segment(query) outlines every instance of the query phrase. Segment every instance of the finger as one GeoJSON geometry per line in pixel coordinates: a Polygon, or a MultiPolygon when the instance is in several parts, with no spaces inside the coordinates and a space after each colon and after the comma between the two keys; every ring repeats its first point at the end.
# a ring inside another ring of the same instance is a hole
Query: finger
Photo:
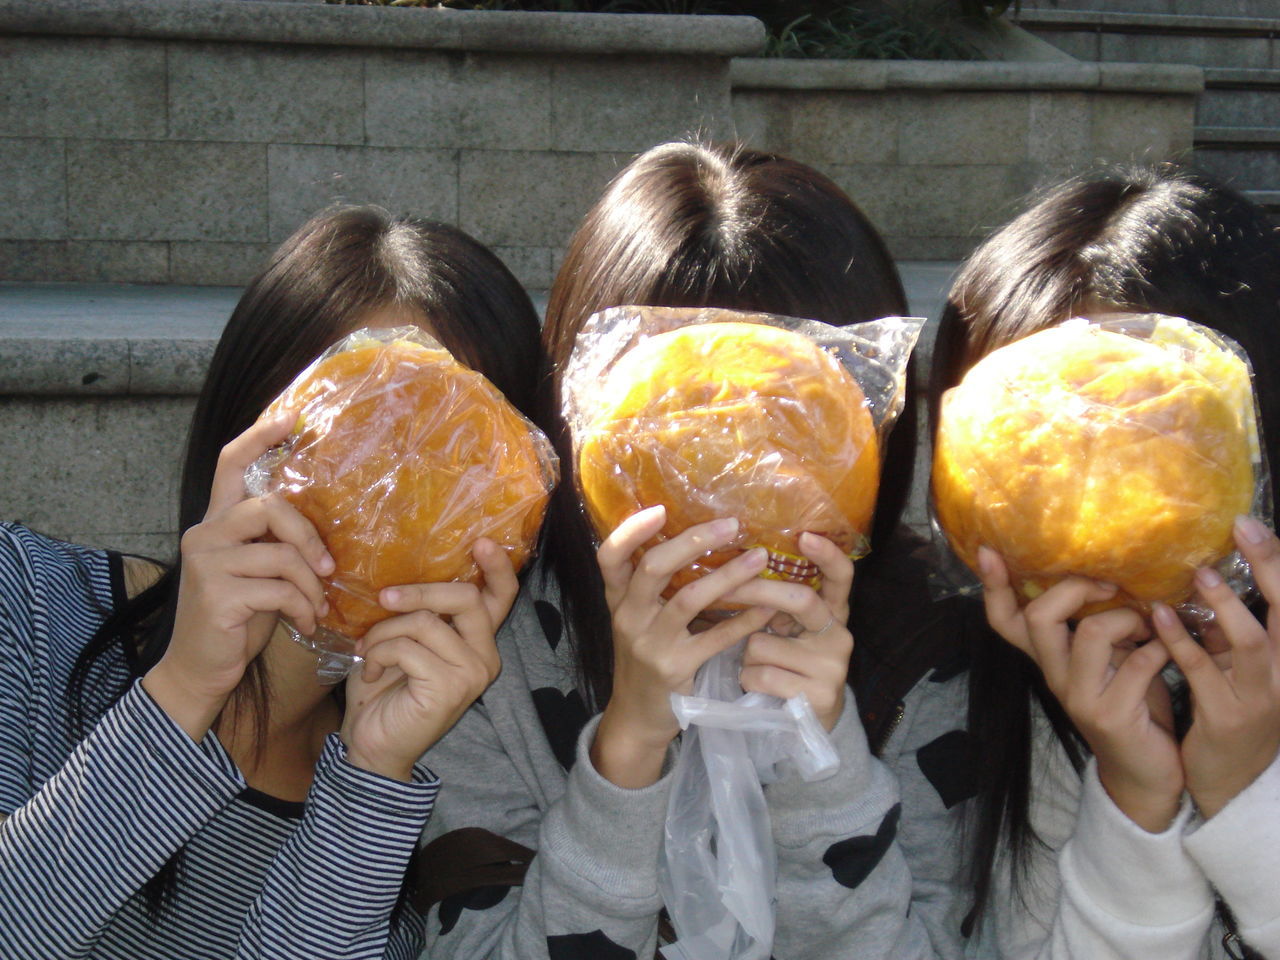
{"type": "Polygon", "coordinates": [[[1033,655],[1024,615],[1019,605],[1017,594],[1011,585],[1006,566],[998,554],[983,545],[978,550],[979,575],[983,588],[983,599],[988,623],[1005,640],[1029,655],[1033,655]]]}
{"type": "Polygon", "coordinates": [[[1142,701],[1147,695],[1153,681],[1170,659],[1169,651],[1162,643],[1152,642],[1136,649],[1125,658],[1108,684],[1104,695],[1111,705],[1108,709],[1119,712],[1142,701]]]}
{"type": "Polygon", "coordinates": [[[1280,543],[1275,534],[1256,518],[1242,515],[1236,518],[1234,530],[1235,539],[1241,553],[1249,563],[1259,590],[1272,609],[1280,605],[1280,543]]]}
{"type": "MultiPolygon", "coordinates": [[[[767,564],[767,551],[763,548],[754,548],[682,588],[664,605],[654,621],[655,630],[667,633],[677,633],[687,628],[691,622],[707,609],[730,594],[744,583],[757,579],[767,564]]],[[[636,596],[638,602],[648,602],[646,597],[636,596]]]]}
{"type": "Polygon", "coordinates": [[[297,414],[290,412],[259,420],[223,447],[220,453],[211,487],[206,517],[212,516],[227,509],[245,497],[244,474],[249,465],[268,450],[288,438],[297,422],[297,414]]]}
{"type": "MultiPolygon", "coordinates": [[[[1272,642],[1267,631],[1232,589],[1217,572],[1209,568],[1202,568],[1196,572],[1195,580],[1198,593],[1214,612],[1215,618],[1230,645],[1233,686],[1244,696],[1269,696],[1271,688],[1273,656],[1272,642]]],[[[1255,567],[1255,578],[1261,568],[1255,567]]]]}
{"type": "Polygon", "coordinates": [[[1087,603],[1108,599],[1115,594],[1117,587],[1080,577],[1067,577],[1028,604],[1023,614],[1032,655],[1039,665],[1051,689],[1064,690],[1069,678],[1072,633],[1068,623],[1087,603]]]}
{"type": "Polygon", "coordinates": [[[228,549],[225,553],[225,572],[237,577],[267,579],[283,579],[291,583],[308,598],[319,616],[324,616],[329,609],[323,584],[295,547],[289,543],[271,543],[251,543],[228,549]]]}
{"type": "Polygon", "coordinates": [[[314,634],[316,627],[316,608],[308,597],[289,581],[276,579],[241,579],[236,586],[236,597],[246,610],[255,612],[278,613],[288,617],[299,631],[305,635],[314,634]]]}
{"type": "Polygon", "coordinates": [[[405,612],[424,611],[452,618],[452,628],[445,624],[445,629],[456,632],[470,645],[487,658],[496,656],[494,641],[495,626],[485,602],[482,590],[473,584],[460,582],[404,585],[383,590],[380,595],[380,604],[386,609],[405,612]]]}
{"type": "Polygon", "coordinates": [[[757,666],[772,665],[806,677],[817,678],[824,673],[848,674],[841,660],[822,650],[816,651],[791,639],[766,633],[753,633],[748,639],[743,653],[742,666],[757,666]]]}
{"type": "Polygon", "coordinates": [[[689,643],[694,649],[698,665],[701,666],[717,654],[763,628],[776,611],[767,607],[753,607],[738,613],[691,637],[689,643]]]}
{"type": "Polygon", "coordinates": [[[662,529],[666,519],[666,508],[660,505],[640,511],[624,520],[602,543],[597,553],[597,560],[609,597],[609,607],[616,607],[617,601],[626,590],[633,572],[632,558],[639,549],[662,529]]]}
{"type": "Polygon", "coordinates": [[[505,620],[518,593],[519,582],[510,554],[489,538],[480,538],[474,546],[472,553],[484,577],[481,598],[495,627],[505,620]]]}
{"type": "Polygon", "coordinates": [[[668,586],[673,575],[715,549],[728,545],[738,533],[738,521],[733,518],[723,518],[692,526],[678,535],[646,551],[636,564],[626,591],[627,595],[645,602],[656,600],[668,586]]]}
{"type": "Polygon", "coordinates": [[[823,600],[840,621],[847,620],[850,593],[854,575],[854,565],[847,555],[829,539],[806,531],[799,537],[799,545],[805,556],[821,570],[823,578],[819,592],[823,600]]]}
{"type": "Polygon", "coordinates": [[[385,639],[365,651],[362,678],[367,683],[377,682],[387,669],[396,668],[407,676],[422,678],[443,672],[448,666],[434,651],[407,636],[399,635],[385,639]]]}
{"type": "Polygon", "coordinates": [[[208,540],[215,540],[227,545],[243,543],[270,536],[276,540],[294,546],[318,576],[324,577],[333,574],[336,565],[313,524],[285,499],[277,495],[241,501],[230,508],[218,519],[206,525],[209,529],[201,538],[208,540]]]}
{"type": "Polygon", "coordinates": [[[1143,620],[1135,610],[1124,608],[1102,612],[1083,618],[1077,626],[1071,644],[1067,669],[1067,680],[1070,688],[1096,698],[1107,687],[1114,654],[1117,647],[1143,631],[1143,620]]]}
{"type": "Polygon", "coordinates": [[[805,585],[773,580],[758,579],[747,582],[726,597],[735,602],[772,607],[777,610],[788,614],[810,634],[824,633],[837,623],[843,624],[828,605],[819,592],[805,585]]]}
{"type": "Polygon", "coordinates": [[[1210,655],[1192,639],[1172,608],[1162,603],[1154,603],[1152,609],[1152,620],[1160,640],[1185,677],[1191,689],[1193,698],[1199,705],[1210,706],[1234,697],[1234,693],[1225,675],[1214,663],[1210,655]]]}
{"type": "Polygon", "coordinates": [[[744,691],[761,693],[787,700],[804,692],[808,678],[779,666],[766,664],[747,666],[740,671],[739,682],[744,691]]]}

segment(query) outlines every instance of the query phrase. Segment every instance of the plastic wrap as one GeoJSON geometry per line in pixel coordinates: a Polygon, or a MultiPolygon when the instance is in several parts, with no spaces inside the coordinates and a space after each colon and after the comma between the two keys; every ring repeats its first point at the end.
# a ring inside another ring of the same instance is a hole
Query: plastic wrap
{"type": "Polygon", "coordinates": [[[324,352],[269,406],[264,416],[296,410],[299,419],[290,440],[261,457],[246,473],[246,485],[253,495],[279,492],[314,524],[337,566],[324,585],[331,609],[313,637],[294,636],[322,656],[321,672],[333,678],[353,663],[352,642],[391,613],[378,605],[379,590],[393,585],[482,579],[470,551],[478,537],[488,537],[506,550],[518,570],[534,548],[549,494],[558,479],[558,464],[549,442],[482,375],[462,365],[418,326],[358,330],[324,352]]]}
{"type": "MultiPolygon", "coordinates": [[[[1191,600],[1194,570],[1214,565],[1241,594],[1252,586],[1247,564],[1234,548],[1232,529],[1235,516],[1248,512],[1270,524],[1271,496],[1247,357],[1237,344],[1202,326],[1169,316],[1112,314],[1092,320],[1079,317],[991,352],[942,398],[934,458],[932,504],[936,522],[961,562],[976,571],[978,546],[986,545],[1004,557],[1016,590],[1027,601],[1069,574],[1116,583],[1121,591],[1109,606],[1128,604],[1146,612],[1154,600],[1171,603],[1191,622],[1211,619],[1211,612],[1191,600]]],[[[951,584],[963,589],[973,578],[952,574],[951,584]]]]}
{"type": "Polygon", "coordinates": [[[798,537],[805,530],[826,536],[853,558],[865,554],[879,479],[881,443],[902,408],[906,365],[923,320],[897,317],[840,328],[808,320],[716,309],[623,306],[592,315],[579,334],[563,382],[564,412],[573,437],[579,488],[594,529],[601,539],[637,510],[662,503],[667,509],[666,526],[646,548],[675,536],[692,525],[721,517],[736,517],[740,523],[737,540],[673,576],[667,595],[752,547],[765,546],[770,556],[765,576],[818,586],[821,574],[799,550],[798,537]]]}
{"type": "Polygon", "coordinates": [[[659,875],[660,889],[680,940],[662,950],[665,960],[766,960],[770,957],[775,927],[776,857],[762,784],[796,774],[810,781],[833,775],[840,762],[834,746],[803,695],[784,701],[758,693],[743,694],[738,683],[742,644],[713,658],[699,671],[692,696],[672,695],[672,708],[685,732],[673,777],[659,875]]]}

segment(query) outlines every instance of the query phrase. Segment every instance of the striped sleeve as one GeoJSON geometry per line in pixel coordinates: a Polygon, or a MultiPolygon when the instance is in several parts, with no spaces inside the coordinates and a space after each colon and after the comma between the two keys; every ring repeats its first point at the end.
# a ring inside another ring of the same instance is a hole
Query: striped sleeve
{"type": "Polygon", "coordinates": [[[4,917],[0,945],[4,956],[38,956],[52,960],[86,957],[118,909],[193,835],[245,786],[236,768],[212,735],[195,744],[136,683],[73,752],[63,767],[0,826],[0,912],[4,917]]]}
{"type": "MultiPolygon", "coordinates": [[[[340,736],[331,733],[319,760],[302,823],[281,848],[248,915],[237,954],[238,960],[293,960],[300,956],[322,956],[330,960],[374,960],[385,956],[395,907],[400,894],[409,858],[433,808],[440,781],[421,764],[415,768],[413,781],[406,783],[365,771],[347,762],[340,736]]],[[[407,916],[398,921],[405,924],[419,923],[416,917],[407,916]]]]}

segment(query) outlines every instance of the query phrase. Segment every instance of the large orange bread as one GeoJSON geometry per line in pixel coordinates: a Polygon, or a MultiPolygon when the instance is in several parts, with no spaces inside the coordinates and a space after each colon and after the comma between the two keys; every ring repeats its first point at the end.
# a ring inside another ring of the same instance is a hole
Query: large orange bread
{"type": "Polygon", "coordinates": [[[641,340],[618,360],[601,385],[593,420],[578,436],[578,475],[588,514],[602,538],[637,510],[661,504],[667,508],[666,526],[649,547],[699,523],[727,516],[740,520],[740,533],[731,548],[709,554],[673,578],[667,595],[746,550],[763,545],[770,553],[765,576],[818,586],[821,573],[799,551],[798,536],[806,531],[822,534],[851,556],[864,553],[878,486],[879,456],[876,431],[860,387],[837,359],[805,337],[777,327],[750,322],[714,322],[683,327],[641,340]]]}
{"type": "Polygon", "coordinates": [[[357,638],[390,613],[376,604],[380,589],[394,585],[481,579],[470,550],[479,537],[489,537],[507,550],[518,570],[535,544],[556,469],[547,442],[482,375],[458,363],[447,351],[402,339],[386,343],[370,340],[322,359],[277,399],[266,412],[297,409],[301,412],[290,452],[273,470],[282,494],[314,524],[336,562],[336,571],[325,585],[331,610],[320,625],[347,638],[357,638]]]}
{"type": "Polygon", "coordinates": [[[1197,334],[1186,333],[1201,356],[1194,360],[1187,351],[1075,321],[1019,340],[986,356],[943,398],[934,455],[933,494],[938,520],[959,557],[975,571],[977,547],[985,544],[1003,556],[1022,598],[1032,599],[1069,573],[1118,584],[1118,601],[1146,610],[1152,601],[1178,603],[1190,595],[1194,571],[1231,553],[1233,517],[1249,510],[1254,489],[1252,401],[1245,362],[1197,334]]]}

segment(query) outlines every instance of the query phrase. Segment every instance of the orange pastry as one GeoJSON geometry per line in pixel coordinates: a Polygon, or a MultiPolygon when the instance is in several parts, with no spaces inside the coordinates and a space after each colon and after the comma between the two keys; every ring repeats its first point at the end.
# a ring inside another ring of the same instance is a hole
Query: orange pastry
{"type": "Polygon", "coordinates": [[[821,572],[801,554],[797,537],[806,530],[827,537],[852,557],[864,554],[878,486],[879,456],[876,430],[861,388],[835,357],[803,336],[773,326],[747,322],[715,322],[683,327],[643,339],[618,360],[599,389],[603,398],[592,421],[578,438],[578,475],[589,516],[602,538],[638,509],[661,504],[667,508],[666,525],[649,547],[699,523],[722,517],[737,517],[741,530],[732,547],[709,554],[673,578],[667,595],[744,551],[762,545],[770,554],[765,577],[819,586],[821,572]]]}
{"type": "Polygon", "coordinates": [[[933,495],[938,519],[956,553],[975,571],[977,547],[985,544],[1003,556],[1022,598],[1031,599],[1065,576],[1075,574],[1117,584],[1122,591],[1112,606],[1127,604],[1146,610],[1152,601],[1177,603],[1190,596],[1194,570],[1231,554],[1234,516],[1249,511],[1254,489],[1252,400],[1246,363],[1188,328],[1181,334],[1201,355],[1075,321],[1019,340],[984,357],[943,400],[934,456],[933,495]]]}
{"type": "Polygon", "coordinates": [[[479,537],[488,537],[507,550],[518,570],[533,549],[556,473],[548,441],[480,374],[458,363],[447,351],[401,338],[385,343],[370,338],[319,361],[275,401],[264,415],[285,409],[301,411],[289,453],[274,467],[273,476],[282,494],[314,524],[337,565],[325,587],[331,610],[320,625],[350,639],[361,637],[373,624],[393,614],[377,605],[378,592],[387,586],[416,583],[481,580],[470,550],[479,537]]]}

